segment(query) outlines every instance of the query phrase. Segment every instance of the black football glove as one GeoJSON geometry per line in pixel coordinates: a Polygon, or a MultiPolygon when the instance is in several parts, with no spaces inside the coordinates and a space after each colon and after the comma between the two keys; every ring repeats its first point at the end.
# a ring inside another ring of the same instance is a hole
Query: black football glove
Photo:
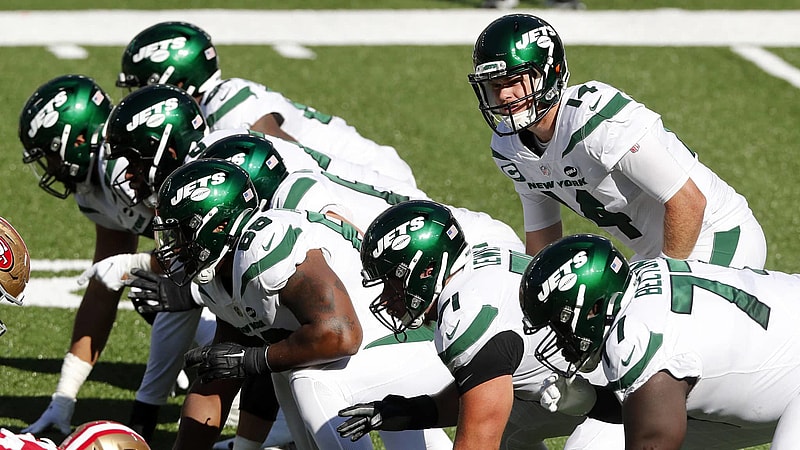
{"type": "Polygon", "coordinates": [[[246,347],[233,343],[220,343],[192,349],[185,354],[185,363],[186,367],[198,366],[198,375],[203,383],[218,379],[243,378],[250,376],[268,374],[271,370],[267,362],[266,352],[269,346],[259,347],[246,347]]]}
{"type": "Polygon", "coordinates": [[[366,403],[360,403],[339,411],[338,416],[350,418],[336,428],[342,438],[350,437],[351,441],[356,441],[373,430],[402,431],[402,430],[430,428],[435,426],[438,418],[438,412],[434,401],[430,396],[424,395],[411,398],[395,395],[387,395],[383,400],[366,403]]]}
{"type": "Polygon", "coordinates": [[[201,307],[192,298],[190,285],[179,286],[167,277],[142,269],[132,269],[131,273],[132,277],[125,282],[130,288],[128,295],[136,310],[141,314],[164,312],[186,311],[192,309],[201,307]]]}

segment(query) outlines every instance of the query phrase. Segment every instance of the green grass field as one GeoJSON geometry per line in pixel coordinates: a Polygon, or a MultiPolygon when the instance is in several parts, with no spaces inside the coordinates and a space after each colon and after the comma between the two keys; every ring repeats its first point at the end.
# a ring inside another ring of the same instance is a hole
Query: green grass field
{"type": "MultiPolygon", "coordinates": [[[[471,70],[469,46],[408,47],[311,47],[317,57],[312,60],[285,59],[268,46],[219,46],[223,76],[255,79],[299,102],[344,117],[366,136],[395,147],[414,169],[420,187],[437,201],[487,212],[511,225],[521,234],[521,207],[511,185],[492,163],[488,147],[491,132],[482,120],[466,76],[471,70]]],[[[767,268],[800,273],[800,216],[797,212],[794,184],[800,165],[793,153],[800,139],[800,89],[769,75],[726,48],[686,47],[606,47],[572,46],[566,43],[572,83],[595,79],[614,85],[663,115],[665,125],[676,132],[701,160],[747,197],[766,234],[769,247],[767,268]]],[[[42,47],[0,47],[0,193],[0,213],[14,224],[26,240],[33,259],[90,259],[93,251],[93,226],[78,211],[72,199],[60,200],[41,192],[28,168],[23,166],[17,132],[18,113],[27,98],[41,83],[66,72],[93,76],[117,101],[125,94],[114,87],[122,47],[89,47],[86,60],[60,60],[42,47]]],[[[68,348],[74,310],[2,305],[0,317],[10,329],[0,342],[0,425],[15,431],[36,419],[46,406],[58,379],[62,357],[68,348]]],[[[121,310],[107,349],[81,392],[72,424],[102,418],[125,421],[147,357],[150,328],[133,312],[121,310]]],[[[72,0],[65,9],[125,7],[149,8],[212,7],[254,8],[264,3],[247,0],[200,2],[152,1],[122,2],[72,0]]],[[[673,6],[697,9],[749,9],[754,5],[743,0],[636,2],[632,0],[584,0],[590,8],[614,9],[673,6]]],[[[159,450],[171,447],[182,396],[177,395],[163,411],[153,448],[159,450]]],[[[386,0],[381,7],[414,8],[475,7],[479,0],[386,0]]],[[[345,2],[291,0],[275,3],[274,8],[371,8],[377,3],[364,0],[345,2]]],[[[597,232],[591,224],[565,211],[565,232],[597,232]]],[[[53,2],[6,0],[0,9],[50,9],[53,2]]],[[[769,49],[790,63],[800,67],[800,48],[769,49]]],[[[800,9],[800,0],[771,1],[770,9],[800,9]]],[[[522,0],[525,7],[538,7],[538,2],[522,0]]],[[[551,448],[560,448],[561,441],[554,440],[551,448]]]]}

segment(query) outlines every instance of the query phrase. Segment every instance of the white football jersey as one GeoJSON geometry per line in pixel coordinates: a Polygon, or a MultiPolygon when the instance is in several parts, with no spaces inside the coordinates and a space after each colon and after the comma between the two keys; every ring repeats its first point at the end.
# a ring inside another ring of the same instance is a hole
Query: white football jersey
{"type": "Polygon", "coordinates": [[[271,113],[279,115],[280,128],[304,145],[334,157],[346,160],[358,165],[366,166],[415,186],[414,178],[410,168],[399,156],[394,148],[377,144],[373,141],[362,136],[342,118],[322,113],[309,106],[294,102],[277,92],[273,91],[258,83],[238,78],[232,78],[221,82],[205,93],[200,103],[201,108],[211,130],[250,128],[263,116],[271,113]]]}
{"type": "MultiPolygon", "coordinates": [[[[127,161],[123,158],[108,161],[103,158],[97,158],[97,169],[100,175],[100,185],[83,186],[75,192],[74,197],[81,213],[93,222],[103,227],[114,230],[130,232],[136,234],[147,234],[155,212],[141,203],[130,207],[122,196],[112,184],[117,177],[127,169],[127,161]]],[[[126,183],[125,188],[130,189],[126,183]]]]}
{"type": "Polygon", "coordinates": [[[203,138],[197,147],[187,155],[185,162],[196,160],[200,153],[215,142],[231,135],[252,134],[265,138],[271,142],[274,148],[281,157],[289,173],[302,170],[324,170],[349,180],[356,180],[370,184],[401,187],[405,186],[414,187],[405,182],[379,172],[367,166],[358,164],[335,156],[331,157],[327,154],[291,141],[287,141],[273,136],[267,136],[261,133],[242,128],[213,131],[203,138]]]}
{"type": "Polygon", "coordinates": [[[532,258],[523,253],[483,244],[472,247],[469,261],[461,272],[456,273],[443,289],[437,303],[438,324],[434,340],[439,356],[453,374],[462,366],[466,366],[491,338],[505,331],[512,331],[521,337],[525,345],[524,357],[512,377],[516,397],[531,401],[539,401],[542,382],[551,374],[551,370],[545,367],[533,356],[534,351],[546,334],[541,332],[531,335],[525,334],[523,330],[523,315],[519,302],[519,288],[522,274],[532,258]]]}
{"type": "Polygon", "coordinates": [[[280,291],[295,272],[296,266],[304,261],[309,250],[318,249],[322,251],[329,265],[341,280],[350,296],[363,330],[362,348],[378,339],[393,336],[369,311],[369,304],[380,294],[381,286],[363,288],[360,272],[360,239],[357,231],[350,225],[315,212],[291,210],[273,209],[256,214],[245,226],[242,236],[234,253],[233,274],[233,297],[222,294],[222,290],[216,282],[198,286],[206,306],[218,317],[234,326],[244,334],[263,337],[267,336],[271,329],[296,330],[299,324],[290,310],[281,304],[280,291]]]}
{"type": "Polygon", "coordinates": [[[752,216],[746,200],[702,163],[674,134],[664,128],[659,115],[615,88],[597,80],[566,88],[558,113],[554,135],[540,157],[524,146],[518,135],[493,136],[491,144],[494,161],[503,173],[513,181],[522,203],[526,231],[535,231],[557,223],[560,219],[560,204],[565,205],[580,215],[592,221],[644,258],[657,257],[663,248],[664,204],[690,177],[705,196],[707,203],[701,234],[730,230],[752,216]],[[649,164],[654,176],[643,176],[637,184],[622,172],[618,164],[623,157],[640,151],[640,142],[647,133],[655,133],[660,144],[641,149],[656,154],[647,158],[663,161],[663,165],[649,164]],[[674,171],[658,171],[659,167],[677,167],[674,171]]]}
{"type": "Polygon", "coordinates": [[[746,428],[773,427],[791,401],[800,393],[800,335],[797,331],[797,319],[800,315],[800,299],[795,298],[800,290],[800,276],[769,271],[734,269],[699,262],[655,259],[632,263],[632,270],[638,282],[632,299],[618,314],[607,338],[602,359],[606,375],[623,399],[641,387],[657,372],[665,370],[677,378],[697,378],[687,400],[688,417],[712,423],[719,422],[746,428]]]}
{"type": "MultiPolygon", "coordinates": [[[[409,200],[431,200],[422,190],[407,186],[399,185],[391,186],[381,185],[377,186],[355,181],[349,181],[330,173],[317,171],[300,171],[291,174],[281,183],[272,200],[271,207],[276,208],[299,209],[321,212],[334,212],[349,221],[363,233],[378,215],[391,206],[409,200]]],[[[450,210],[463,229],[466,241],[474,243],[486,243],[499,246],[507,246],[518,251],[524,251],[524,246],[514,231],[506,224],[484,213],[456,207],[445,205],[450,210]]]]}

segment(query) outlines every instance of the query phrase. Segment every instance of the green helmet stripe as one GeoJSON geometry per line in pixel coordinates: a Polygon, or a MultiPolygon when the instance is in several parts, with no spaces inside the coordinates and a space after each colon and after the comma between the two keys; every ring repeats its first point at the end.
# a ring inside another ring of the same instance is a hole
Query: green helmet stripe
{"type": "Polygon", "coordinates": [[[316,180],[308,178],[298,178],[292,185],[281,208],[292,209],[296,209],[298,204],[306,194],[317,182],[316,180]]]}
{"type": "Polygon", "coordinates": [[[457,357],[478,341],[480,337],[486,333],[490,325],[498,315],[498,309],[489,305],[483,305],[481,310],[464,333],[460,336],[447,348],[439,354],[440,358],[447,366],[457,357]]]}
{"type": "Polygon", "coordinates": [[[237,92],[237,93],[222,104],[214,114],[211,114],[206,117],[207,125],[211,127],[222,117],[228,113],[237,106],[244,102],[250,97],[255,95],[250,89],[249,87],[245,87],[237,92]]]}
{"type": "Polygon", "coordinates": [[[604,121],[611,118],[621,111],[631,100],[624,97],[618,92],[602,109],[593,116],[578,130],[572,134],[569,144],[562,154],[563,157],[570,153],[579,142],[589,135],[604,121]]]}
{"type": "Polygon", "coordinates": [[[249,266],[247,270],[242,274],[241,279],[240,295],[243,295],[248,284],[262,273],[274,266],[285,259],[290,255],[299,235],[301,234],[303,230],[290,227],[279,244],[273,247],[271,251],[265,256],[249,266]]]}

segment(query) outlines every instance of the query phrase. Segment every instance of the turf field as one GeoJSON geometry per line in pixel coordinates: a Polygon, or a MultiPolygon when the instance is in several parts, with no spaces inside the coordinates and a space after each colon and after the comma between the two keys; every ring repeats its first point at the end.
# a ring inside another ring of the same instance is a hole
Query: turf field
{"type": "MultiPolygon", "coordinates": [[[[398,149],[416,173],[419,186],[439,201],[489,213],[521,230],[520,206],[512,187],[493,165],[487,148],[491,132],[482,120],[466,76],[470,71],[471,45],[423,46],[310,46],[313,59],[290,59],[270,45],[220,45],[218,50],[224,76],[258,80],[298,101],[345,118],[367,136],[398,149]]],[[[787,80],[770,75],[729,47],[680,46],[676,47],[570,45],[566,44],[572,83],[595,79],[613,84],[663,115],[664,122],[709,166],[745,196],[764,227],[769,246],[767,268],[800,273],[800,241],[796,239],[800,218],[796,211],[794,183],[800,164],[792,155],[800,139],[800,89],[787,80]]],[[[87,46],[85,59],[60,59],[48,48],[37,46],[0,46],[0,193],[0,214],[11,220],[25,239],[35,260],[90,260],[93,249],[93,227],[77,210],[73,199],[59,200],[40,191],[28,168],[23,166],[17,134],[18,114],[27,97],[42,83],[58,75],[76,72],[94,77],[117,101],[125,94],[112,85],[118,71],[122,45],[87,46]]],[[[10,327],[0,344],[0,425],[15,431],[36,419],[49,402],[71,334],[73,309],[0,305],[0,318],[10,327]]],[[[73,424],[100,418],[127,421],[130,403],[144,369],[149,341],[149,328],[134,312],[122,310],[104,355],[80,393],[73,424]]],[[[313,1],[289,0],[275,3],[273,9],[382,8],[474,8],[480,1],[457,0],[313,1]]],[[[268,2],[251,0],[159,1],[72,0],[58,4],[62,9],[111,8],[165,9],[209,7],[254,8],[268,2]]],[[[670,8],[752,10],[753,3],[742,0],[689,1],[584,0],[591,10],[670,8]]],[[[179,393],[162,412],[154,449],[169,449],[177,427],[175,423],[182,397],[179,393]]],[[[764,49],[796,68],[800,67],[799,44],[764,49]]],[[[4,0],[0,9],[52,9],[53,3],[40,0],[4,0]]],[[[565,232],[597,231],[591,224],[565,211],[565,232]]],[[[31,36],[65,27],[106,27],[110,24],[82,23],[74,19],[53,23],[49,30],[30,30],[31,36]]],[[[54,276],[74,277],[78,271],[57,272],[55,267],[41,264],[33,276],[38,280],[54,276]]],[[[29,300],[58,302],[65,297],[56,289],[45,289],[29,300]]],[[[774,0],[769,8],[800,11],[800,0],[774,0]]],[[[537,8],[539,2],[522,0],[522,8],[537,8]]],[[[743,32],[759,33],[759,22],[743,32]]]]}

